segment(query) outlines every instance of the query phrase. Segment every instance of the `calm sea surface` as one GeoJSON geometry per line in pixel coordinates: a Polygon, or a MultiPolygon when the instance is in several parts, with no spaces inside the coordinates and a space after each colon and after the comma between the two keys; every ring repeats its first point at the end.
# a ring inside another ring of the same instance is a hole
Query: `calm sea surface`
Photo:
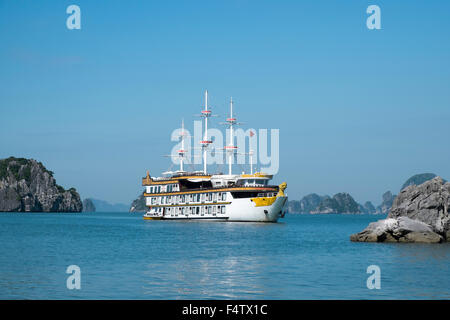
{"type": "Polygon", "coordinates": [[[277,224],[159,221],[144,221],[140,214],[117,213],[44,214],[0,213],[0,298],[5,299],[450,299],[450,245],[355,243],[349,241],[350,234],[361,231],[369,223],[385,216],[353,215],[288,215],[277,224]],[[66,286],[68,265],[78,265],[81,270],[81,290],[69,290],[66,286]],[[369,265],[378,265],[381,270],[381,289],[369,290],[365,284],[369,276],[366,272],[369,265]]]}

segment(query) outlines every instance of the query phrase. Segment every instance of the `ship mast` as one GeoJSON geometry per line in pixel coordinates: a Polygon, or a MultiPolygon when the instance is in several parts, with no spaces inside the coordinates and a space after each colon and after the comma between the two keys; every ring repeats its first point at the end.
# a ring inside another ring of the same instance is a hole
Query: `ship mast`
{"type": "Polygon", "coordinates": [[[185,155],[187,151],[185,149],[184,139],[185,139],[184,120],[183,118],[182,121],[182,130],[180,134],[181,140],[181,148],[178,152],[178,153],[180,160],[180,171],[183,172],[183,166],[185,158],[185,155]]]}
{"type": "Polygon", "coordinates": [[[235,124],[236,126],[236,118],[233,117],[233,101],[231,96],[230,103],[230,117],[226,119],[226,123],[229,127],[230,135],[229,141],[229,145],[224,148],[227,152],[228,156],[228,163],[229,169],[227,174],[232,175],[232,158],[233,156],[236,152],[237,148],[234,144],[234,139],[233,128],[235,124]]]}
{"type": "Polygon", "coordinates": [[[208,146],[213,142],[210,140],[208,140],[208,119],[211,115],[211,111],[209,110],[208,109],[208,92],[206,89],[205,94],[205,103],[204,110],[202,110],[201,116],[204,117],[205,128],[203,140],[199,142],[202,146],[203,156],[203,171],[206,176],[207,173],[207,150],[208,146]]]}
{"type": "Polygon", "coordinates": [[[250,164],[250,174],[253,175],[253,155],[254,153],[252,149],[251,148],[249,152],[250,164]]]}

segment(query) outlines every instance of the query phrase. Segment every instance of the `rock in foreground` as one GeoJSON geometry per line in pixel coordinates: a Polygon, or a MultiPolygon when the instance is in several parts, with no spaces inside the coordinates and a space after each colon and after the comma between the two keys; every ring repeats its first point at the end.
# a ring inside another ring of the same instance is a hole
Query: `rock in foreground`
{"type": "Polygon", "coordinates": [[[57,185],[52,172],[48,170],[38,161],[31,159],[17,158],[12,157],[0,160],[0,212],[81,212],[82,208],[82,203],[79,195],[73,187],[66,191],[61,185],[57,185]]]}
{"type": "Polygon", "coordinates": [[[434,232],[430,226],[422,222],[405,217],[401,217],[397,219],[390,218],[371,223],[370,223],[368,227],[361,232],[350,236],[350,240],[358,242],[412,242],[435,243],[443,242],[444,238],[440,235],[434,232]]]}
{"type": "Polygon", "coordinates": [[[402,190],[399,195],[395,198],[393,205],[387,218],[376,222],[370,223],[368,227],[359,233],[351,235],[350,241],[375,242],[406,242],[439,243],[445,241],[450,241],[450,183],[444,183],[443,179],[439,177],[434,178],[418,186],[411,185],[402,190]]]}

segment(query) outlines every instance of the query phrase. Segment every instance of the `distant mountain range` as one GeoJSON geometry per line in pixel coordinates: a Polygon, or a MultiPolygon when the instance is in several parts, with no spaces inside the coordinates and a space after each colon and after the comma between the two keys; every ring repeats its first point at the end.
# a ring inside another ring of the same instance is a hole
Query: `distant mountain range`
{"type": "MultiPolygon", "coordinates": [[[[354,214],[388,214],[396,197],[397,196],[390,191],[386,191],[382,196],[382,201],[380,205],[375,208],[373,204],[369,201],[365,202],[364,205],[357,203],[349,194],[344,192],[336,194],[332,197],[327,195],[321,196],[314,193],[305,196],[300,200],[290,200],[287,205],[287,209],[288,213],[323,214],[349,213],[354,214]]],[[[412,176],[403,184],[401,190],[411,185],[419,185],[429,180],[433,179],[436,175],[432,173],[424,173],[412,176]]]]}
{"type": "MultiPolygon", "coordinates": [[[[344,192],[338,193],[333,196],[325,195],[322,196],[314,193],[305,196],[300,200],[292,200],[287,203],[287,211],[290,213],[328,214],[346,213],[353,214],[387,214],[392,206],[394,199],[397,196],[390,191],[386,191],[382,196],[381,204],[376,207],[369,201],[362,204],[357,203],[351,195],[344,192]]],[[[85,199],[92,202],[97,212],[145,212],[146,208],[145,199],[142,193],[130,205],[122,204],[111,204],[105,201],[94,199],[85,199]]],[[[402,189],[406,186],[413,184],[418,185],[435,177],[437,175],[430,173],[425,173],[412,176],[403,185],[402,189]]],[[[90,203],[84,203],[84,208],[88,207],[92,210],[90,203]]]]}
{"type": "Polygon", "coordinates": [[[287,211],[290,213],[299,213],[322,214],[328,214],[347,213],[351,214],[366,213],[375,213],[375,209],[372,203],[368,201],[363,205],[357,203],[349,193],[339,193],[331,197],[327,195],[322,196],[312,193],[302,198],[300,201],[294,200],[289,201],[287,211]]]}
{"type": "Polygon", "coordinates": [[[124,204],[120,203],[112,204],[106,201],[96,199],[88,198],[83,201],[83,211],[88,212],[128,212],[129,210],[129,205],[124,204]]]}
{"type": "MultiPolygon", "coordinates": [[[[145,198],[142,193],[129,205],[120,203],[112,204],[106,201],[89,198],[81,202],[80,196],[74,188],[66,190],[55,182],[52,171],[47,170],[42,163],[32,159],[10,157],[6,159],[0,159],[0,211],[63,212],[118,212],[146,212],[145,198]]],[[[369,201],[362,204],[357,203],[350,194],[344,192],[338,193],[331,197],[327,195],[321,196],[314,193],[305,196],[300,200],[290,200],[287,205],[287,211],[291,213],[309,213],[314,214],[321,213],[334,214],[338,213],[369,214],[388,214],[396,197],[390,190],[382,194],[382,203],[376,207],[369,201]]],[[[422,173],[410,177],[402,186],[401,190],[411,185],[419,185],[436,177],[434,173],[422,173]]]]}

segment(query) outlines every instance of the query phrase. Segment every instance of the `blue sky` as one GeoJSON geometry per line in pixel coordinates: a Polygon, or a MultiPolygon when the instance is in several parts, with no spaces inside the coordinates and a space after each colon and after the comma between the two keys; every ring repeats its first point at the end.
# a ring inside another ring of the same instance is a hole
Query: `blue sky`
{"type": "Polygon", "coordinates": [[[348,192],[359,202],[369,200],[378,205],[385,190],[396,192],[407,178],[416,173],[432,172],[450,179],[449,121],[450,117],[450,3],[446,1],[108,1],[45,1],[0,0],[0,159],[11,155],[38,159],[54,172],[58,183],[66,187],[76,187],[83,198],[92,197],[114,202],[130,203],[141,191],[140,180],[147,170],[156,175],[170,167],[168,159],[161,156],[170,152],[174,144],[169,136],[183,117],[189,130],[203,102],[203,91],[207,88],[216,113],[226,114],[229,95],[234,97],[238,118],[254,128],[280,128],[280,170],[274,182],[287,181],[290,199],[298,199],[309,193],[332,194],[343,191],[348,192]],[[66,9],[71,3],[81,7],[81,30],[68,30],[66,9]],[[368,30],[366,9],[371,3],[381,7],[381,30],[368,30]]]}

